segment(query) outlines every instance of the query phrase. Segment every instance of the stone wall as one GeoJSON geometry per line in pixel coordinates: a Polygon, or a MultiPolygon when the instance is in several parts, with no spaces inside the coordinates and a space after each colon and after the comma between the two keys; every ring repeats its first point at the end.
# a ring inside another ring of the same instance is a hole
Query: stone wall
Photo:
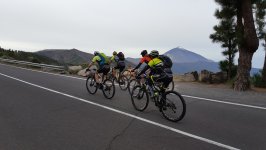
{"type": "Polygon", "coordinates": [[[214,73],[207,70],[202,70],[199,75],[197,72],[197,71],[186,73],[182,75],[174,75],[174,81],[180,81],[189,82],[193,82],[198,81],[211,84],[214,83],[223,83],[227,81],[227,74],[224,72],[220,72],[214,73]]]}
{"type": "Polygon", "coordinates": [[[207,70],[202,70],[200,74],[199,80],[200,82],[211,83],[223,83],[227,81],[227,74],[224,72],[220,72],[214,73],[207,70]]]}
{"type": "Polygon", "coordinates": [[[176,81],[180,81],[191,82],[198,81],[198,74],[196,71],[194,72],[185,73],[184,75],[174,75],[174,80],[176,81]]]}

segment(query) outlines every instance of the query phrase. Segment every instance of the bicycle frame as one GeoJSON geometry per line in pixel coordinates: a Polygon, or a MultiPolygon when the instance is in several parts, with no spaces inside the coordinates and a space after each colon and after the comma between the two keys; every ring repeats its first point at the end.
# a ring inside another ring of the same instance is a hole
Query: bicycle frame
{"type": "Polygon", "coordinates": [[[149,97],[155,102],[155,106],[160,107],[158,108],[162,107],[159,105],[160,101],[159,103],[159,98],[162,97],[165,92],[166,91],[162,88],[164,87],[160,87],[156,86],[155,82],[152,79],[152,85],[149,85],[148,83],[148,79],[146,74],[144,74],[145,83],[141,85],[143,86],[142,87],[146,90],[147,90],[149,97]],[[155,95],[155,93],[158,93],[158,95],[155,95]]]}

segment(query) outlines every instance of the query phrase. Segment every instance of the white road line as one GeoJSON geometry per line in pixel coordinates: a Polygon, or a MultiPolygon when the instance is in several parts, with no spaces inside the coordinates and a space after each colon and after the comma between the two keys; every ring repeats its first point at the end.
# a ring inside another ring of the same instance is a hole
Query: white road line
{"type": "Polygon", "coordinates": [[[89,104],[103,108],[120,114],[136,119],[142,121],[165,129],[168,130],[196,139],[210,144],[216,145],[216,146],[231,150],[239,150],[239,149],[234,147],[217,142],[209,139],[192,134],[164,125],[147,119],[136,116],[132,114],[115,109],[110,107],[99,104],[94,102],[77,97],[64,93],[54,90],[38,85],[22,80],[17,78],[0,73],[0,75],[4,76],[8,78],[13,79],[20,82],[33,86],[39,88],[52,92],[58,94],[71,98],[84,102],[89,104]]]}
{"type": "Polygon", "coordinates": [[[211,99],[198,97],[187,95],[183,95],[181,96],[191,98],[198,99],[206,101],[210,101],[213,102],[226,104],[238,106],[252,108],[266,110],[266,108],[264,107],[249,105],[237,103],[229,102],[218,100],[211,99]]]}
{"type": "MultiPolygon", "coordinates": [[[[265,107],[250,105],[238,103],[230,102],[228,102],[220,100],[211,99],[207,98],[203,98],[189,95],[183,95],[181,96],[191,98],[207,101],[214,102],[218,103],[227,104],[231,105],[244,107],[256,109],[266,110],[266,108],[265,107]]],[[[26,70],[28,70],[36,72],[44,73],[57,76],[62,76],[64,77],[77,79],[82,80],[87,80],[84,78],[74,77],[72,76],[64,75],[53,73],[46,72],[42,71],[35,70],[19,67],[10,65],[6,65],[9,66],[14,67],[26,70]]],[[[1,65],[5,65],[7,64],[3,64],[1,65]]],[[[119,84],[114,84],[117,85],[119,84]]]]}

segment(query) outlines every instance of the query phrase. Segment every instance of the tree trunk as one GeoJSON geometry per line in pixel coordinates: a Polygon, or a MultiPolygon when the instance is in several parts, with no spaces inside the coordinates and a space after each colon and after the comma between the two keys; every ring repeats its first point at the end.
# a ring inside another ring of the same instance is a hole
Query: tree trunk
{"type": "Polygon", "coordinates": [[[264,64],[262,72],[262,81],[265,86],[266,86],[266,35],[265,38],[265,46],[264,44],[265,48],[265,53],[264,64]]]}
{"type": "Polygon", "coordinates": [[[231,76],[232,72],[231,74],[232,70],[232,63],[233,65],[232,58],[232,53],[231,53],[233,50],[231,43],[231,40],[229,40],[229,44],[228,51],[229,53],[228,58],[229,56],[228,61],[229,62],[228,66],[229,64],[228,73],[227,79],[230,80],[231,78],[231,76]]]}
{"type": "Polygon", "coordinates": [[[239,91],[244,91],[250,89],[250,79],[249,81],[251,66],[251,62],[253,55],[254,54],[247,51],[248,50],[241,49],[239,55],[238,63],[237,76],[236,80],[234,84],[234,90],[239,91]]]}
{"type": "Polygon", "coordinates": [[[238,63],[237,78],[234,84],[234,90],[241,91],[245,91],[249,89],[250,89],[250,79],[249,81],[251,67],[251,63],[254,52],[258,49],[259,43],[256,32],[254,22],[252,9],[251,0],[242,0],[238,8],[238,13],[237,17],[238,29],[242,34],[242,40],[239,46],[239,56],[238,63]]]}

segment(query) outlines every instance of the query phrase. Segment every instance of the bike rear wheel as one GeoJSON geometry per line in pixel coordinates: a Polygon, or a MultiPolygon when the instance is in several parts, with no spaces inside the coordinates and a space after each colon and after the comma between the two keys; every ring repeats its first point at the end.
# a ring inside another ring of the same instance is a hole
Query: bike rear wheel
{"type": "Polygon", "coordinates": [[[132,89],[131,96],[132,103],[135,109],[139,111],[143,111],[147,108],[149,101],[149,97],[147,92],[145,88],[145,87],[138,85],[136,86],[132,89]]]}
{"type": "Polygon", "coordinates": [[[164,117],[169,120],[175,122],[182,120],[184,118],[186,111],[186,104],[182,96],[178,93],[174,91],[168,91],[166,92],[165,92],[163,97],[165,97],[160,100],[162,101],[162,105],[161,110],[164,117]]]}
{"type": "Polygon", "coordinates": [[[91,94],[95,94],[96,93],[98,89],[96,81],[94,78],[94,77],[89,76],[86,81],[86,87],[87,91],[91,94]]]}
{"type": "Polygon", "coordinates": [[[105,97],[105,98],[110,99],[114,97],[115,93],[115,86],[113,81],[108,79],[106,79],[105,81],[104,79],[103,86],[103,90],[102,88],[103,94],[105,97]]]}
{"type": "Polygon", "coordinates": [[[118,82],[120,89],[124,91],[127,90],[129,82],[126,76],[122,74],[121,74],[120,78],[118,82]]]}

